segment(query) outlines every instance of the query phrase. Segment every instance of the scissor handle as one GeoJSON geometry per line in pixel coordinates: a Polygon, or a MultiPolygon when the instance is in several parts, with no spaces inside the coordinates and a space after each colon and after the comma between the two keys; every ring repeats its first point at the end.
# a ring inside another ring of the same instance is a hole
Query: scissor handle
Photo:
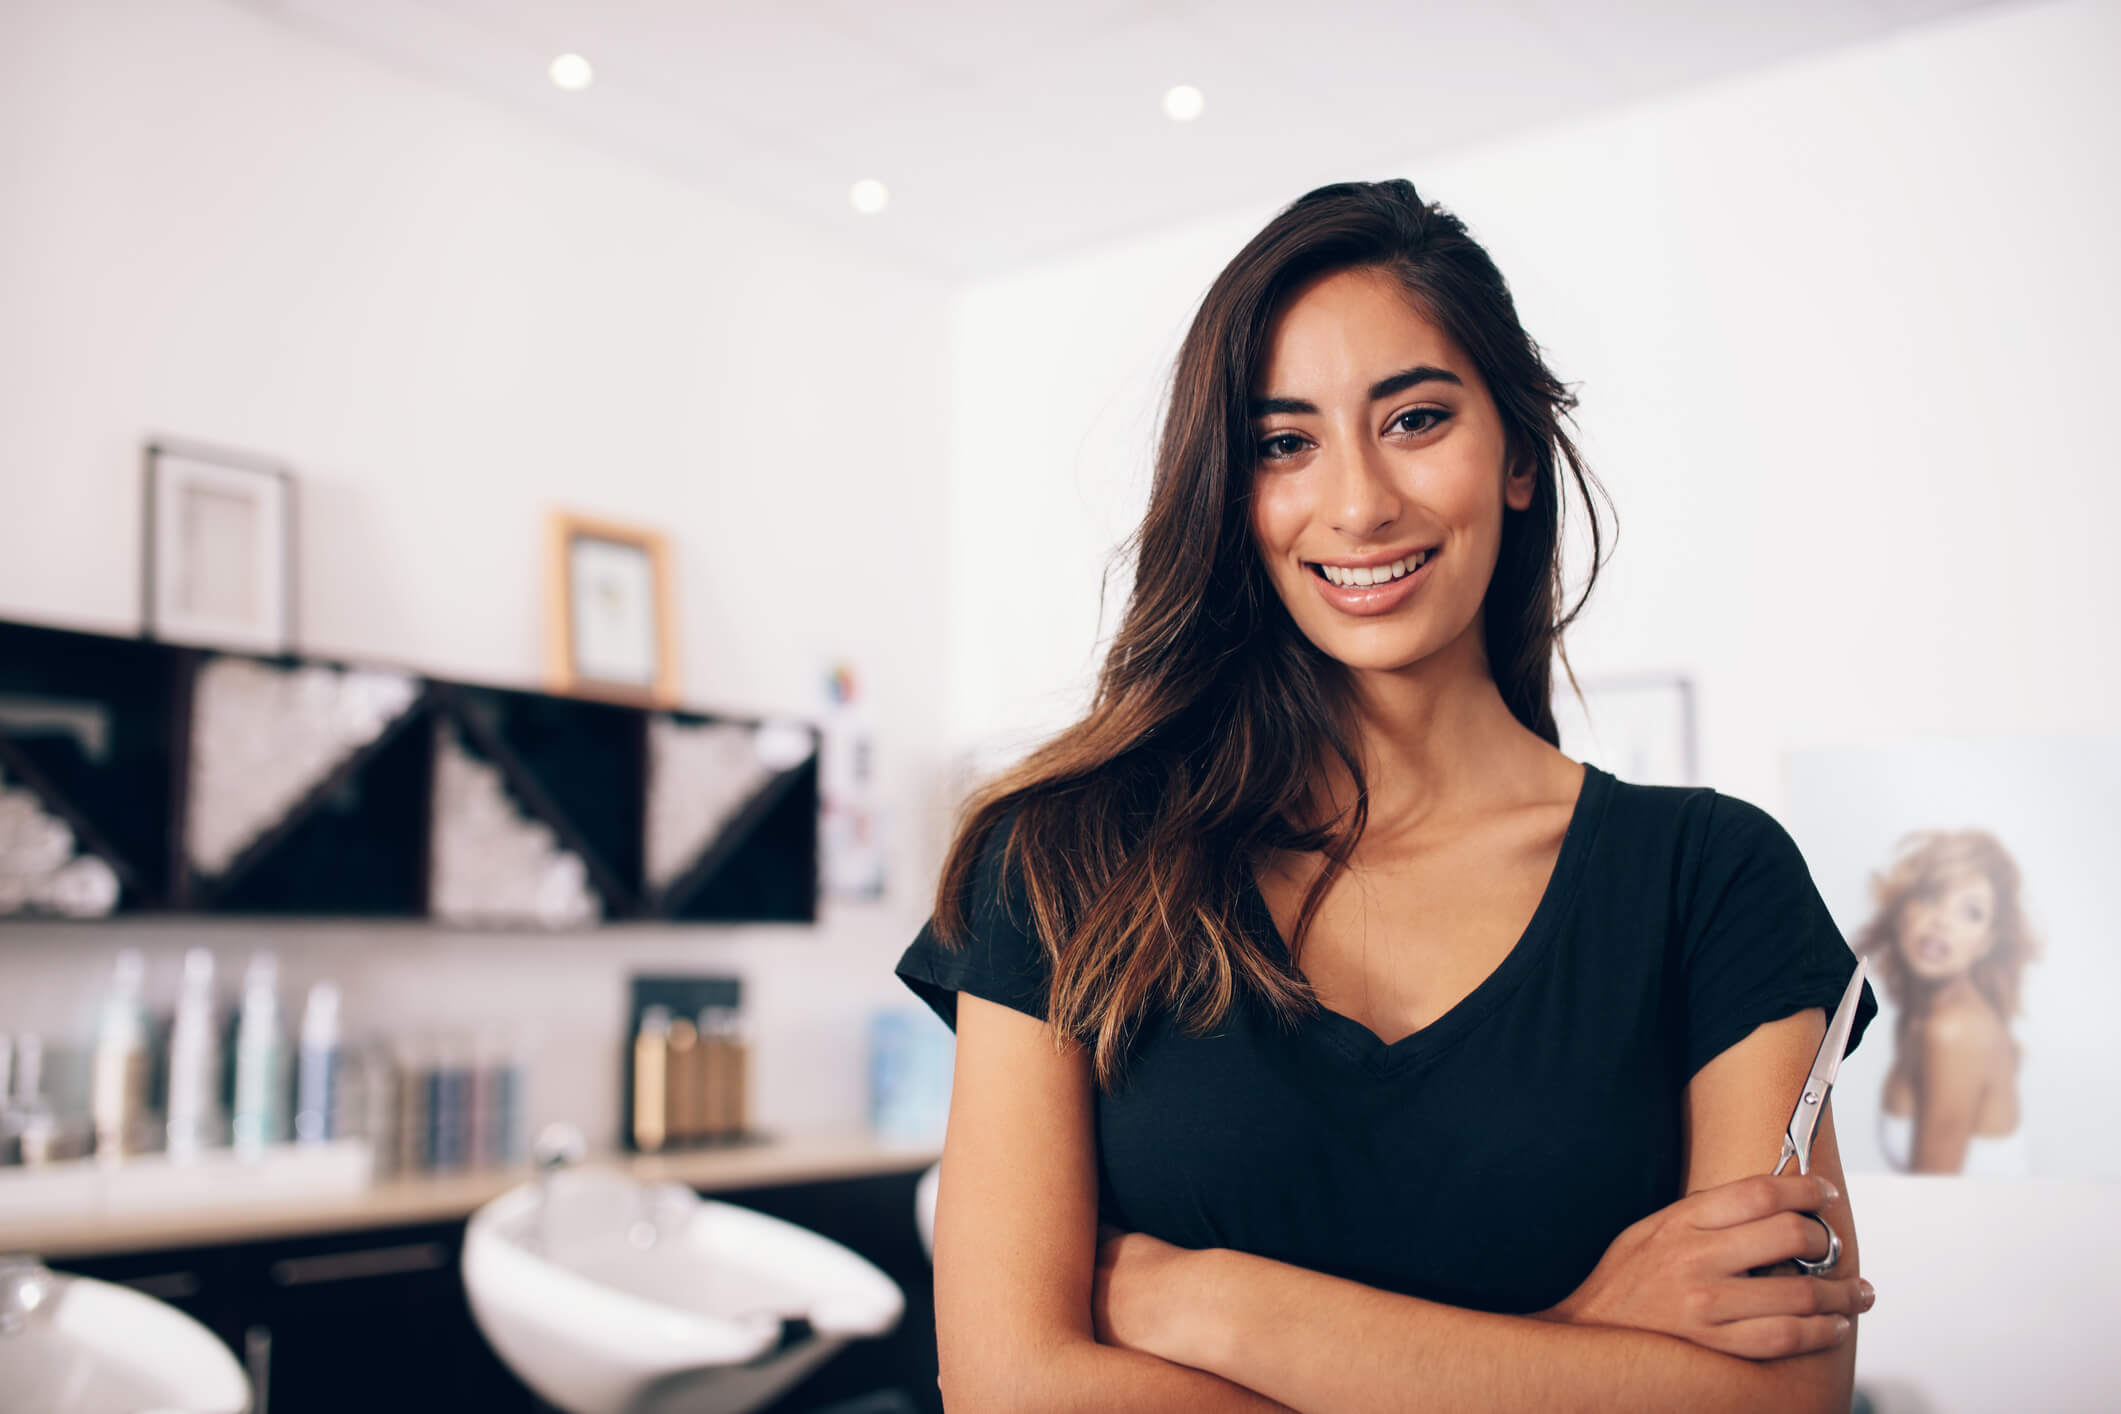
{"type": "Polygon", "coordinates": [[[1814,1276],[1827,1276],[1838,1263],[1842,1245],[1838,1234],[1826,1220],[1815,1213],[1804,1211],[1803,1215],[1818,1223],[1826,1231],[1829,1241],[1828,1251],[1823,1258],[1815,1261],[1799,1256],[1790,1259],[1804,1273],[1814,1276]]]}

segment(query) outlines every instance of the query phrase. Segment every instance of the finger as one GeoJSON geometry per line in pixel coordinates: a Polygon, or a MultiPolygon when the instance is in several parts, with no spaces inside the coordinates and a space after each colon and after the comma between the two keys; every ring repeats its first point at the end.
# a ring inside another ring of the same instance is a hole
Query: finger
{"type": "Polygon", "coordinates": [[[1712,1347],[1746,1359],[1771,1360],[1832,1348],[1846,1339],[1851,1326],[1848,1318],[1839,1314],[1804,1317],[1777,1316],[1727,1323],[1713,1328],[1712,1347]]]}
{"type": "Polygon", "coordinates": [[[1821,1221],[1800,1210],[1781,1211],[1740,1227],[1725,1229],[1720,1235],[1716,1257],[1721,1271],[1735,1272],[1774,1265],[1798,1256],[1813,1261],[1823,1260],[1830,1250],[1830,1239],[1821,1221]]]}
{"type": "Polygon", "coordinates": [[[1690,1220],[1696,1227],[1710,1229],[1728,1228],[1760,1220],[1776,1212],[1798,1210],[1819,1210],[1839,1200],[1838,1190],[1822,1175],[1754,1175],[1690,1195],[1690,1220]]]}
{"type": "Polygon", "coordinates": [[[1855,1315],[1867,1308],[1861,1278],[1830,1279],[1800,1275],[1780,1276],[1721,1282],[1711,1288],[1704,1318],[1713,1323],[1740,1321],[1769,1316],[1855,1315]]]}

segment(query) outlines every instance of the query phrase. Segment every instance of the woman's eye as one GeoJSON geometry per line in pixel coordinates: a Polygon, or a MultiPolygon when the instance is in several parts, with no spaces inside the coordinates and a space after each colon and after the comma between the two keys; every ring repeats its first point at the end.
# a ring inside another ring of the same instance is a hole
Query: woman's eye
{"type": "Polygon", "coordinates": [[[1292,456],[1301,449],[1302,438],[1294,434],[1282,434],[1264,440],[1258,444],[1259,455],[1265,460],[1277,460],[1292,456]]]}
{"type": "Polygon", "coordinates": [[[1409,409],[1395,418],[1392,425],[1416,434],[1427,431],[1447,418],[1449,414],[1440,409],[1428,408],[1409,409]],[[1435,420],[1423,426],[1407,426],[1410,419],[1430,418],[1435,420]]]}

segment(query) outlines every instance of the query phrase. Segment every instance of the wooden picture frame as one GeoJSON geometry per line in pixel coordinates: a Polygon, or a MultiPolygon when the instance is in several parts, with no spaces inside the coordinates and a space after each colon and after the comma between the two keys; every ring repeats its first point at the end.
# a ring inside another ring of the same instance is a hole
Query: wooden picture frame
{"type": "Polygon", "coordinates": [[[634,704],[672,706],[678,702],[679,684],[670,559],[666,538],[658,531],[557,510],[547,517],[548,675],[552,691],[634,704]]]}
{"type": "Polygon", "coordinates": [[[160,439],[148,442],[143,451],[142,620],[144,636],[162,641],[280,656],[293,650],[296,629],[295,482],[287,468],[250,454],[160,439]]]}

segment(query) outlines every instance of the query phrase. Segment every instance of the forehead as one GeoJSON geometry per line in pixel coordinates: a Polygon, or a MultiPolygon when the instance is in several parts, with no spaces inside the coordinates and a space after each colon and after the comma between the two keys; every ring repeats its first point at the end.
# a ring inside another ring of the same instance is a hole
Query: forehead
{"type": "Polygon", "coordinates": [[[1358,396],[1380,377],[1423,362],[1450,369],[1473,386],[1476,374],[1455,340],[1420,311],[1395,276],[1373,267],[1330,272],[1305,282],[1285,297],[1272,318],[1255,393],[1292,396],[1349,394],[1358,396]]]}
{"type": "Polygon", "coordinates": [[[1993,884],[1984,871],[1970,866],[1961,866],[1944,872],[1932,882],[1932,891],[1953,900],[1992,901],[1994,893],[1993,884]]]}

